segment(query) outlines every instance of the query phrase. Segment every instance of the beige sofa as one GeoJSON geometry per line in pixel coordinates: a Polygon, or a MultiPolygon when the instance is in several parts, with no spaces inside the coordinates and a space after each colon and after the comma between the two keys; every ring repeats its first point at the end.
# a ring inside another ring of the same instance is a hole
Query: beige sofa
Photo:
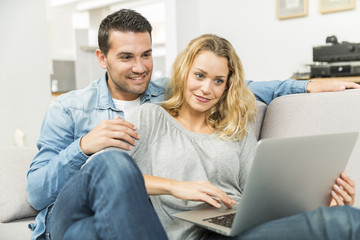
{"type": "MultiPolygon", "coordinates": [[[[262,103],[258,103],[259,112],[255,128],[257,136],[261,139],[266,138],[287,137],[294,136],[322,134],[355,131],[359,131],[360,127],[360,90],[350,90],[343,92],[307,94],[301,94],[284,96],[276,99],[268,106],[262,103]]],[[[17,217],[34,215],[33,210],[23,201],[26,201],[25,190],[26,172],[33,156],[36,152],[36,149],[30,148],[18,148],[4,147],[0,149],[0,221],[4,212],[10,212],[6,217],[17,212],[17,217]]],[[[26,227],[30,222],[34,222],[34,217],[17,220],[9,223],[0,223],[0,239],[22,240],[31,238],[31,231],[26,227]]],[[[357,196],[355,207],[360,208],[360,140],[358,140],[350,160],[347,166],[346,171],[355,181],[357,185],[357,196]]],[[[16,216],[9,216],[13,218],[16,216]]]]}

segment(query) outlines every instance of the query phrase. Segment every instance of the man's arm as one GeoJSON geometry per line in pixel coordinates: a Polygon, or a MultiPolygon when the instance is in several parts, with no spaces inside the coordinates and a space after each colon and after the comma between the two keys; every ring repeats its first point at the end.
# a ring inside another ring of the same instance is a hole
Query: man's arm
{"type": "Polygon", "coordinates": [[[317,81],[311,81],[307,84],[306,89],[308,93],[323,92],[331,92],[342,91],[346,89],[360,89],[360,85],[354,82],[350,82],[333,80],[321,80],[317,81]]]}
{"type": "Polygon", "coordinates": [[[306,93],[306,86],[309,81],[302,81],[289,79],[282,81],[278,80],[268,81],[256,81],[258,82],[251,81],[247,81],[248,85],[250,89],[254,94],[257,100],[264,102],[268,105],[272,100],[280,96],[291,94],[300,93],[306,93]]]}
{"type": "Polygon", "coordinates": [[[342,91],[346,89],[360,89],[360,85],[353,82],[337,81],[333,80],[313,81],[296,80],[290,79],[282,81],[277,80],[269,81],[260,81],[256,82],[252,81],[247,81],[249,88],[253,92],[257,99],[267,104],[267,105],[274,99],[280,96],[291,94],[301,93],[330,92],[338,91],[342,91]]]}
{"type": "Polygon", "coordinates": [[[59,192],[63,186],[82,166],[88,157],[80,150],[79,143],[80,139],[74,139],[74,123],[70,115],[66,113],[60,104],[54,103],[48,110],[45,116],[41,129],[40,137],[37,143],[39,151],[31,163],[27,178],[27,191],[29,203],[37,210],[43,209],[53,202],[54,202],[59,192]]]}
{"type": "Polygon", "coordinates": [[[54,202],[59,192],[69,179],[79,171],[90,155],[100,150],[111,146],[125,149],[129,149],[129,144],[135,144],[135,139],[139,137],[135,130],[133,125],[118,117],[109,120],[107,119],[100,122],[97,126],[84,136],[76,139],[75,132],[80,130],[75,128],[75,123],[71,114],[68,110],[64,109],[60,103],[56,102],[48,109],[43,122],[39,140],[37,143],[39,152],[32,161],[28,174],[27,189],[28,198],[30,203],[35,209],[40,210],[46,207],[53,202],[54,202]],[[130,142],[126,144],[124,141],[130,142]]]}

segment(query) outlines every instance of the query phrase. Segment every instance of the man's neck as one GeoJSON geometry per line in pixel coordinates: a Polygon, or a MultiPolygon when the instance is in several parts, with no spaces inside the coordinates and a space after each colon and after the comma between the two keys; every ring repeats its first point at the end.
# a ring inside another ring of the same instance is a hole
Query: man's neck
{"type": "Polygon", "coordinates": [[[123,91],[123,90],[119,88],[114,84],[111,81],[107,80],[107,84],[111,97],[118,100],[127,101],[132,101],[140,97],[142,95],[140,94],[135,94],[123,91]]]}

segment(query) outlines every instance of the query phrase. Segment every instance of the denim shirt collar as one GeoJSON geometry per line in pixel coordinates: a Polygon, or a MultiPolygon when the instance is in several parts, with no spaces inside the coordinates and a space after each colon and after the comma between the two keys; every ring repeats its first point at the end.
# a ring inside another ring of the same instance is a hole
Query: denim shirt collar
{"type": "Polygon", "coordinates": [[[149,101],[151,102],[152,98],[157,97],[163,94],[165,94],[164,93],[163,89],[160,88],[154,84],[153,84],[151,80],[146,91],[141,95],[140,100],[140,104],[142,104],[149,101]]]}
{"type": "MultiPolygon", "coordinates": [[[[100,109],[108,109],[110,108],[115,111],[119,111],[115,106],[107,84],[107,72],[105,72],[103,76],[101,78],[99,82],[99,84],[97,96],[97,107],[100,109]]],[[[163,92],[162,90],[153,85],[151,81],[150,82],[147,89],[140,97],[140,104],[142,104],[145,102],[151,102],[151,98],[160,96],[163,92]]]]}

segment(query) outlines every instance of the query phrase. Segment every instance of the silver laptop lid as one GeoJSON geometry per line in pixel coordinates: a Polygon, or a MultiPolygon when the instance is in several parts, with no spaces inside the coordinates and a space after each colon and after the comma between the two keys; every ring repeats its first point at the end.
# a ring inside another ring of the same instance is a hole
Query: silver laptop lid
{"type": "Polygon", "coordinates": [[[358,132],[351,132],[347,133],[342,133],[312,136],[260,140],[257,147],[253,163],[238,210],[230,235],[236,235],[248,229],[257,225],[271,220],[280,218],[315,209],[322,205],[328,206],[331,198],[330,193],[335,180],[345,168],[359,134],[358,132]]]}

